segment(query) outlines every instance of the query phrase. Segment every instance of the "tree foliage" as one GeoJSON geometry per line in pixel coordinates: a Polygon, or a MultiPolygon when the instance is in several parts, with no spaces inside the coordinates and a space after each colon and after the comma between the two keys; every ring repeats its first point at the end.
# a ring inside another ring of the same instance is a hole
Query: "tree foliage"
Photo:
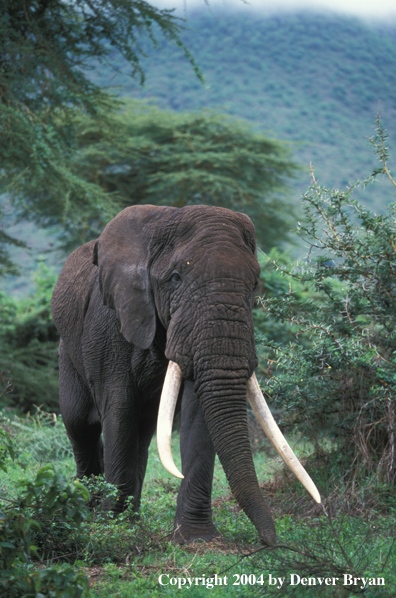
{"type": "MultiPolygon", "coordinates": [[[[279,365],[278,375],[268,374],[264,389],[277,404],[282,405],[283,423],[298,425],[310,436],[322,428],[336,438],[349,465],[353,463],[357,471],[376,471],[382,480],[395,481],[396,381],[396,205],[391,203],[385,215],[376,215],[364,208],[352,196],[357,184],[343,191],[321,188],[313,176],[313,184],[303,198],[305,216],[297,230],[309,247],[308,258],[293,269],[274,263],[288,278],[289,290],[281,296],[263,298],[264,310],[279,322],[292,323],[295,329],[294,339],[286,346],[264,340],[268,356],[279,365]],[[301,289],[301,284],[312,291],[308,295],[294,294],[294,288],[301,289]]],[[[380,174],[386,174],[393,188],[396,184],[387,167],[386,134],[378,120],[376,137],[372,139],[382,166],[363,183],[367,186],[380,174]]]]}
{"type": "Polygon", "coordinates": [[[59,407],[58,396],[58,349],[59,337],[51,318],[50,306],[52,291],[57,277],[54,272],[42,265],[36,274],[35,278],[36,288],[34,293],[22,300],[17,300],[0,291],[0,311],[1,317],[0,340],[0,391],[8,389],[1,399],[3,404],[10,405],[24,411],[32,411],[34,407],[43,406],[47,410],[58,411],[59,407]]]}
{"type": "MultiPolygon", "coordinates": [[[[144,77],[140,61],[141,53],[140,39],[148,36],[153,44],[157,45],[155,31],[163,35],[182,49],[198,74],[199,72],[188,51],[180,40],[181,22],[168,10],[159,10],[144,0],[77,0],[70,2],[63,0],[0,0],[0,129],[1,133],[0,156],[0,194],[7,194],[16,210],[26,217],[46,222],[68,216],[68,206],[72,204],[88,212],[95,218],[105,222],[112,214],[111,199],[96,185],[88,182],[71,167],[76,140],[73,118],[69,116],[77,108],[93,116],[99,108],[111,111],[117,102],[109,93],[92,82],[88,75],[90,70],[105,63],[114,49],[130,66],[129,75],[144,77]]],[[[3,268],[8,271],[11,266],[3,249],[3,268]]],[[[0,240],[3,245],[11,241],[3,233],[0,240]]]]}
{"type": "MultiPolygon", "coordinates": [[[[184,205],[188,203],[215,203],[244,211],[257,220],[259,236],[266,247],[282,238],[288,225],[282,195],[288,178],[295,170],[285,147],[252,132],[245,126],[211,114],[180,115],[137,104],[124,108],[120,101],[93,82],[90,71],[104,67],[108,73],[114,63],[114,54],[128,66],[128,76],[144,78],[141,60],[150,38],[153,46],[157,44],[156,35],[161,33],[183,51],[198,76],[199,71],[187,49],[180,40],[181,22],[167,10],[156,9],[143,0],[103,0],[96,2],[81,0],[71,3],[61,0],[3,0],[0,22],[0,126],[3,141],[0,147],[0,193],[8,199],[2,203],[4,211],[20,218],[28,218],[42,225],[62,223],[72,246],[97,236],[106,223],[124,206],[144,202],[184,205]]],[[[2,273],[15,272],[15,266],[7,256],[6,246],[14,241],[2,231],[0,237],[2,273]]]]}
{"type": "MultiPolygon", "coordinates": [[[[222,206],[247,213],[254,221],[260,243],[267,249],[287,238],[291,205],[286,199],[287,186],[296,169],[287,146],[254,132],[247,123],[209,112],[195,113],[180,113],[162,110],[142,102],[128,102],[123,111],[112,117],[79,115],[76,121],[78,147],[73,157],[75,171],[90,184],[99,186],[103,192],[110,195],[118,209],[131,205],[148,203],[180,207],[190,204],[204,204],[222,206]]],[[[82,213],[78,215],[81,230],[91,215],[82,213]]],[[[101,232],[99,226],[95,233],[101,232]]]]}

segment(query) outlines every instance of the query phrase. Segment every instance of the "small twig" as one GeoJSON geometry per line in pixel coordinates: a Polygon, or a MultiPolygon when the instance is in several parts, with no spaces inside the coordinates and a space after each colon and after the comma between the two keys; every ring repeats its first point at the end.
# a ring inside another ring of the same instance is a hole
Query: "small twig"
{"type": "Polygon", "coordinates": [[[282,268],[273,260],[261,249],[259,249],[260,253],[262,253],[270,263],[283,273],[296,279],[299,280],[299,277],[288,271],[282,268]]]}
{"type": "Polygon", "coordinates": [[[396,541],[396,538],[394,538],[392,542],[391,546],[388,553],[383,566],[381,570],[381,572],[383,572],[388,561],[394,545],[396,541]]]}
{"type": "Polygon", "coordinates": [[[319,187],[315,178],[312,164],[310,161],[310,169],[311,177],[313,181],[315,187],[319,192],[319,187]]]}
{"type": "Polygon", "coordinates": [[[76,554],[75,550],[74,552],[68,553],[61,555],[59,555],[55,557],[51,557],[50,560],[51,561],[57,560],[63,558],[75,555],[76,554]]]}

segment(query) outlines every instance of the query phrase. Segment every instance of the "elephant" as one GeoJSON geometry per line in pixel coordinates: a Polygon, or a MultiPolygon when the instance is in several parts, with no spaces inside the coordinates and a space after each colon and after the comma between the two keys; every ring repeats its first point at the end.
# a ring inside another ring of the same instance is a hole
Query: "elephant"
{"type": "Polygon", "coordinates": [[[272,545],[276,542],[275,526],[267,503],[259,487],[248,436],[247,397],[264,430],[282,457],[318,503],[320,496],[312,480],[292,452],[270,413],[254,373],[257,366],[252,310],[260,269],[257,259],[254,226],[248,216],[224,208],[195,205],[180,208],[148,205],[128,206],[108,223],[100,236],[75,250],[68,258],[53,292],[52,316],[61,338],[59,347],[60,409],[74,453],[78,478],[104,473],[106,480],[116,485],[119,493],[113,511],[121,513],[129,496],[135,511],[139,509],[150,443],[157,427],[157,441],[161,460],[166,469],[181,479],[177,500],[172,539],[180,544],[198,538],[208,541],[220,535],[212,521],[211,494],[215,457],[217,453],[235,499],[253,523],[263,544],[272,545]],[[169,448],[174,411],[181,411],[180,443],[182,474],[175,465],[169,448]]]}

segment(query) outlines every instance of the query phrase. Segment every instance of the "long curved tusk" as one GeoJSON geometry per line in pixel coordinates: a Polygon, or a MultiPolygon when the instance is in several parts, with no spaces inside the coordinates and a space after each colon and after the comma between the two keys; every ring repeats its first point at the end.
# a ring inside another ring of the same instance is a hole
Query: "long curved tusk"
{"type": "Polygon", "coordinates": [[[157,424],[157,444],[159,456],[163,466],[169,473],[178,478],[183,479],[184,477],[180,472],[174,463],[171,450],[171,440],[172,428],[175,410],[182,379],[182,374],[180,368],[175,362],[169,361],[160,401],[157,424]]]}
{"type": "Polygon", "coordinates": [[[278,453],[297,478],[311,495],[317,503],[321,503],[321,497],[314,483],[293,452],[276,423],[271,413],[259,386],[257,379],[254,373],[247,383],[247,397],[255,416],[269,439],[278,453]]]}

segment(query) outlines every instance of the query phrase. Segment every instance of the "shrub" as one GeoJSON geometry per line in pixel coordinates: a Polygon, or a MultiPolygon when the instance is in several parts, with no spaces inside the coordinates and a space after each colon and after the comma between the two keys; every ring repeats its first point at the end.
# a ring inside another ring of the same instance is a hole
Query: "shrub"
{"type": "MultiPolygon", "coordinates": [[[[287,345],[264,339],[263,344],[270,360],[275,353],[278,370],[276,376],[268,375],[264,382],[264,389],[282,409],[283,424],[299,425],[311,436],[324,428],[334,436],[349,464],[354,463],[355,472],[376,472],[381,479],[390,482],[395,480],[396,360],[396,204],[390,204],[386,215],[377,215],[364,208],[352,195],[359,187],[359,183],[342,191],[320,188],[312,172],[313,184],[303,198],[304,216],[297,230],[309,247],[307,259],[291,269],[273,260],[269,260],[291,283],[287,293],[262,299],[263,311],[278,322],[293,324],[293,340],[287,345]],[[300,294],[301,285],[308,285],[312,294],[305,296],[300,294]]],[[[396,186],[387,166],[386,133],[377,118],[377,136],[371,140],[383,165],[361,185],[367,188],[381,173],[387,175],[391,184],[396,186]]]]}
{"type": "MultiPolygon", "coordinates": [[[[74,571],[70,565],[39,567],[33,563],[33,558],[41,560],[43,556],[43,550],[55,535],[67,535],[78,527],[87,515],[85,503],[88,498],[88,492],[80,482],[68,482],[64,476],[56,472],[53,465],[47,465],[39,469],[33,481],[23,477],[17,484],[19,492],[17,499],[2,499],[0,506],[0,595],[9,598],[37,598],[38,596],[56,598],[79,598],[88,584],[82,573],[74,571]]],[[[13,444],[9,435],[0,426],[0,468],[6,471],[8,458],[14,456],[13,444]]]]}
{"type": "Polygon", "coordinates": [[[15,300],[0,291],[0,310],[2,314],[2,326],[0,334],[0,355],[2,382],[4,388],[8,384],[10,388],[6,398],[5,403],[26,411],[32,411],[33,407],[42,405],[46,410],[58,410],[58,334],[52,321],[50,307],[52,291],[57,277],[55,272],[41,264],[34,278],[36,285],[36,291],[27,298],[22,300],[15,300]]]}

